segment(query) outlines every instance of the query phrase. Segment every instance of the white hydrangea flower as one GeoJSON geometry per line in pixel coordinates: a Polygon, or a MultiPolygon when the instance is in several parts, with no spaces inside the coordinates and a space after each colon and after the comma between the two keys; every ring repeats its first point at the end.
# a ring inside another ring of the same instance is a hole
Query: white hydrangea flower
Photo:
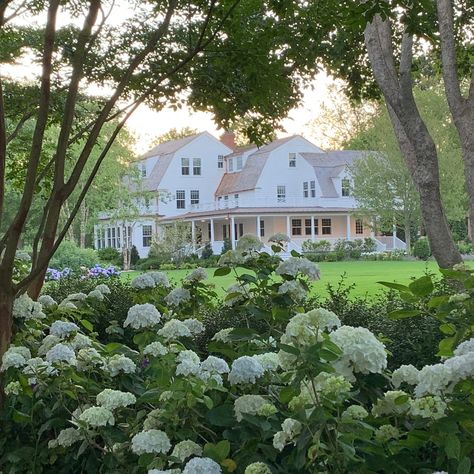
{"type": "Polygon", "coordinates": [[[86,409],[78,416],[78,419],[92,427],[98,427],[115,424],[115,419],[112,412],[108,409],[104,407],[98,407],[94,406],[86,409]]]}
{"type": "Polygon", "coordinates": [[[96,400],[97,404],[106,408],[112,411],[117,408],[126,407],[135,403],[137,398],[132,393],[109,389],[105,389],[97,395],[96,400]]]}
{"type": "Polygon", "coordinates": [[[191,350],[184,350],[178,354],[177,359],[179,363],[176,368],[176,375],[183,375],[185,376],[190,375],[194,375],[198,376],[201,372],[199,356],[195,352],[191,350]]]}
{"type": "Polygon", "coordinates": [[[64,344],[60,343],[50,349],[46,354],[46,360],[51,363],[64,362],[70,365],[76,365],[77,361],[74,351],[68,346],[64,344]]]}
{"type": "Polygon", "coordinates": [[[56,305],[57,305],[57,302],[49,295],[45,295],[47,294],[43,295],[38,298],[38,302],[41,303],[42,306],[46,308],[49,307],[56,305]]]}
{"type": "Polygon", "coordinates": [[[76,310],[77,308],[77,307],[73,302],[65,300],[64,300],[59,304],[59,308],[63,309],[67,309],[76,310]]]}
{"type": "Polygon", "coordinates": [[[39,348],[38,349],[38,355],[43,356],[53,347],[62,341],[59,337],[49,334],[43,338],[42,342],[39,348]]]}
{"type": "Polygon", "coordinates": [[[48,446],[49,449],[59,446],[67,448],[70,447],[77,442],[84,439],[83,435],[80,430],[71,427],[61,430],[56,439],[49,441],[48,446]]]}
{"type": "Polygon", "coordinates": [[[344,420],[361,420],[365,419],[368,415],[368,414],[367,410],[363,407],[358,405],[351,405],[342,413],[341,418],[344,420]]]}
{"type": "Polygon", "coordinates": [[[268,403],[262,396],[258,395],[244,395],[237,398],[234,402],[234,411],[237,421],[241,422],[243,418],[242,414],[257,415],[264,405],[268,403]]]}
{"type": "Polygon", "coordinates": [[[54,368],[50,362],[46,361],[39,357],[35,357],[28,360],[25,366],[22,371],[26,375],[33,377],[30,379],[32,383],[36,383],[37,377],[46,376],[52,376],[57,375],[58,371],[54,368]]]}
{"type": "Polygon", "coordinates": [[[457,346],[457,347],[454,351],[454,356],[459,356],[474,352],[474,338],[472,338],[468,340],[463,342],[457,346]]]}
{"type": "Polygon", "coordinates": [[[318,267],[312,262],[305,258],[301,257],[290,257],[286,260],[281,262],[277,268],[275,272],[279,275],[289,275],[294,277],[300,273],[308,277],[309,279],[314,281],[320,279],[320,272],[318,267]]]}
{"type": "Polygon", "coordinates": [[[33,301],[26,293],[15,299],[13,306],[13,317],[15,318],[28,320],[33,319],[42,319],[46,317],[42,310],[42,303],[33,301]]]}
{"type": "Polygon", "coordinates": [[[156,341],[147,345],[143,350],[143,354],[146,355],[150,355],[156,357],[163,355],[165,355],[169,352],[167,348],[161,343],[157,341],[156,341]]]}
{"type": "Polygon", "coordinates": [[[164,298],[165,302],[169,305],[175,306],[179,306],[181,303],[185,303],[189,301],[191,297],[190,291],[184,288],[175,288],[164,298]]]}
{"type": "Polygon", "coordinates": [[[31,358],[31,354],[29,349],[23,346],[10,346],[8,350],[3,354],[2,361],[2,365],[0,371],[6,371],[8,368],[13,367],[20,368],[27,364],[27,360],[31,358]]]}
{"type": "Polygon", "coordinates": [[[95,290],[97,290],[103,294],[104,295],[112,294],[111,293],[111,291],[109,287],[105,284],[100,284],[95,287],[95,290]]]}
{"type": "Polygon", "coordinates": [[[156,284],[154,279],[150,274],[146,273],[144,273],[134,278],[131,282],[131,284],[132,288],[139,289],[155,288],[156,284]]]}
{"type": "Polygon", "coordinates": [[[457,355],[445,360],[444,365],[449,371],[451,375],[451,382],[455,384],[461,380],[468,379],[474,377],[474,352],[468,352],[462,355],[457,355]]]}
{"type": "Polygon", "coordinates": [[[206,271],[204,268],[198,267],[190,273],[185,277],[185,281],[192,282],[197,282],[205,280],[208,276],[206,271]]]}
{"type": "Polygon", "coordinates": [[[183,462],[188,458],[192,456],[202,456],[203,451],[201,446],[194,442],[190,440],[184,440],[175,445],[171,454],[171,456],[177,458],[182,462],[183,462]]]}
{"type": "Polygon", "coordinates": [[[387,358],[384,345],[367,329],[360,327],[342,326],[330,334],[331,340],[342,350],[343,354],[333,365],[337,371],[344,375],[350,380],[354,380],[356,378],[352,375],[352,371],[365,374],[372,373],[381,373],[387,366],[387,358]]]}
{"type": "Polygon", "coordinates": [[[161,453],[166,454],[171,448],[171,443],[166,433],[160,430],[150,429],[150,430],[139,432],[132,438],[131,447],[132,452],[138,455],[149,453],[161,453]]]}
{"type": "Polygon", "coordinates": [[[401,436],[400,435],[399,429],[391,425],[387,424],[381,426],[376,430],[375,435],[375,439],[380,442],[384,443],[387,442],[392,439],[397,439],[401,436]]]}
{"type": "Polygon", "coordinates": [[[79,371],[85,370],[91,366],[104,366],[104,359],[95,348],[90,347],[86,347],[79,350],[77,354],[77,366],[79,371]]]}
{"type": "Polygon", "coordinates": [[[87,296],[90,299],[94,299],[99,301],[103,301],[104,300],[104,296],[102,292],[101,291],[97,289],[94,289],[90,291],[87,296]]]}
{"type": "Polygon", "coordinates": [[[127,317],[123,324],[124,328],[130,325],[133,329],[149,328],[153,327],[159,323],[161,319],[161,315],[154,305],[147,303],[145,304],[138,304],[133,306],[128,310],[127,317]]]}
{"type": "Polygon", "coordinates": [[[402,383],[404,382],[410,385],[416,385],[419,380],[419,371],[414,366],[410,364],[411,365],[402,365],[392,373],[392,383],[395,388],[399,388],[402,383]]]}
{"type": "Polygon", "coordinates": [[[56,320],[51,324],[49,332],[50,332],[50,335],[55,336],[59,338],[63,338],[67,337],[73,333],[79,332],[79,327],[74,323],[67,321],[56,320]]]}
{"type": "Polygon", "coordinates": [[[82,292],[77,292],[79,293],[74,293],[67,296],[64,301],[75,301],[79,302],[83,301],[87,299],[87,295],[86,294],[82,292]]]}
{"type": "Polygon", "coordinates": [[[183,320],[183,324],[185,324],[188,328],[193,336],[196,335],[201,334],[205,329],[204,325],[198,320],[194,318],[190,318],[183,320]]]}
{"type": "Polygon", "coordinates": [[[447,408],[447,404],[438,396],[427,396],[425,397],[416,399],[410,401],[410,414],[413,416],[419,416],[423,418],[427,418],[436,420],[441,418],[445,416],[445,412],[447,408]]]}
{"type": "Polygon", "coordinates": [[[213,374],[215,373],[220,374],[224,374],[230,371],[229,367],[226,361],[220,358],[213,356],[208,356],[201,364],[202,371],[208,372],[213,374]]]}
{"type": "Polygon", "coordinates": [[[282,451],[285,447],[287,443],[287,436],[283,431],[280,431],[276,432],[273,438],[273,447],[279,451],[282,451]]]}
{"type": "Polygon", "coordinates": [[[466,293],[459,293],[461,294],[457,294],[451,295],[448,301],[450,303],[455,303],[462,302],[470,298],[470,295],[466,293]]]}
{"type": "Polygon", "coordinates": [[[170,469],[164,470],[154,469],[148,470],[148,473],[146,474],[182,474],[182,472],[180,469],[176,468],[172,469],[170,469]]]}
{"type": "Polygon", "coordinates": [[[290,280],[282,282],[278,289],[278,294],[287,294],[296,301],[303,300],[306,296],[307,292],[301,283],[297,280],[290,280]]]}
{"type": "Polygon", "coordinates": [[[109,374],[113,377],[117,376],[121,372],[128,374],[136,372],[136,364],[131,359],[127,357],[122,354],[116,354],[108,359],[107,363],[107,367],[109,374]]]}
{"type": "Polygon", "coordinates": [[[167,340],[173,339],[177,339],[181,337],[191,337],[191,333],[189,329],[183,322],[176,319],[172,319],[164,324],[163,328],[160,329],[157,334],[163,337],[167,340]]]}
{"type": "Polygon", "coordinates": [[[6,395],[10,396],[11,395],[18,395],[21,393],[22,389],[20,382],[16,381],[13,381],[6,385],[4,390],[6,395]]]}
{"type": "Polygon", "coordinates": [[[254,384],[256,381],[256,379],[263,376],[265,371],[263,367],[260,362],[249,356],[242,356],[235,360],[232,364],[231,370],[228,379],[231,385],[243,383],[250,383],[254,384]]]}
{"type": "Polygon", "coordinates": [[[385,392],[384,397],[380,399],[378,399],[372,409],[372,414],[377,417],[387,415],[399,415],[403,413],[407,412],[410,407],[410,403],[408,394],[406,392],[397,390],[399,391],[389,391],[385,392]],[[404,399],[406,396],[407,400],[400,404],[397,399],[404,399]]]}
{"type": "Polygon", "coordinates": [[[152,271],[154,272],[149,272],[147,275],[151,277],[154,281],[156,285],[157,286],[161,286],[165,288],[171,287],[167,276],[164,272],[152,271]]]}
{"type": "Polygon", "coordinates": [[[79,333],[77,333],[74,337],[68,344],[74,351],[86,348],[92,346],[92,340],[87,336],[83,334],[79,333]]]}
{"type": "Polygon", "coordinates": [[[202,458],[196,457],[188,461],[183,470],[183,474],[221,474],[222,472],[220,466],[216,462],[209,458],[202,458]]]}
{"type": "Polygon", "coordinates": [[[212,340],[226,343],[230,341],[229,336],[229,335],[234,329],[235,328],[226,328],[221,330],[214,334],[212,338],[212,340]]]}
{"type": "Polygon", "coordinates": [[[251,356],[260,363],[266,372],[276,372],[280,365],[280,361],[277,353],[271,352],[259,354],[251,356]]]}
{"type": "Polygon", "coordinates": [[[418,398],[428,394],[439,395],[448,386],[451,381],[451,374],[449,369],[444,364],[437,364],[433,365],[429,365],[422,368],[419,372],[419,380],[417,385],[415,388],[415,394],[418,398]]]}
{"type": "Polygon", "coordinates": [[[226,291],[226,297],[223,303],[227,306],[232,306],[245,300],[248,294],[248,291],[245,285],[239,283],[235,283],[230,286],[226,291]]]}
{"type": "Polygon", "coordinates": [[[294,438],[301,433],[302,429],[302,424],[297,420],[290,418],[288,418],[284,420],[284,421],[281,425],[282,431],[287,435],[288,439],[292,439],[294,438]]]}
{"type": "Polygon", "coordinates": [[[272,474],[271,470],[265,463],[261,462],[254,462],[246,467],[244,474],[272,474]]]}

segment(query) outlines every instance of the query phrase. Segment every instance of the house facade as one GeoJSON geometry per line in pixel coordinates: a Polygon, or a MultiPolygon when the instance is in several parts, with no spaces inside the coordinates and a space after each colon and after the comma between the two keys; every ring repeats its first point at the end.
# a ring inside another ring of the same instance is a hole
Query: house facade
{"type": "Polygon", "coordinates": [[[283,233],[291,237],[287,249],[300,251],[304,240],[327,240],[333,243],[340,239],[352,240],[371,236],[376,239],[378,251],[404,247],[404,243],[395,237],[375,237],[367,224],[353,215],[357,205],[350,193],[351,184],[347,168],[364,154],[357,151],[336,151],[326,152],[301,136],[292,136],[276,140],[262,147],[251,146],[235,149],[231,134],[226,134],[219,140],[206,132],[160,144],[135,162],[142,177],[144,189],[157,194],[143,209],[140,218],[125,229],[116,226],[105,217],[96,230],[96,248],[109,247],[121,248],[122,238],[127,238],[137,249],[142,258],[147,257],[154,234],[159,235],[161,227],[180,221],[190,223],[192,238],[191,247],[198,252],[209,242],[216,255],[222,251],[225,239],[229,239],[233,247],[243,234],[257,235],[269,252],[268,238],[277,233],[283,233]]]}

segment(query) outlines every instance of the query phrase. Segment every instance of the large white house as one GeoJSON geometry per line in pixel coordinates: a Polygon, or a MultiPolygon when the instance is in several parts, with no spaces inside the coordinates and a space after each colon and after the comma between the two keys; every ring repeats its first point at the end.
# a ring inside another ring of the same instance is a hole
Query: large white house
{"type": "MultiPolygon", "coordinates": [[[[271,236],[282,232],[292,238],[287,250],[300,250],[303,241],[323,239],[333,242],[339,239],[353,239],[374,236],[369,226],[352,215],[357,203],[350,194],[351,185],[347,167],[363,155],[361,151],[336,151],[326,152],[301,136],[292,136],[276,140],[262,147],[250,146],[239,148],[234,147],[232,134],[226,133],[218,140],[206,131],[192,136],[160,144],[141,157],[136,163],[143,180],[143,186],[147,191],[156,192],[156,197],[143,210],[140,219],[128,226],[124,237],[124,228],[113,223],[105,217],[96,230],[96,248],[111,247],[121,248],[121,238],[128,238],[137,249],[142,258],[147,256],[154,236],[162,226],[179,221],[189,222],[192,230],[192,245],[197,251],[209,242],[215,254],[221,253],[225,239],[230,239],[233,246],[243,234],[257,235],[265,245],[271,236]]],[[[378,250],[404,248],[405,244],[395,236],[389,237],[376,236],[378,250]]]]}

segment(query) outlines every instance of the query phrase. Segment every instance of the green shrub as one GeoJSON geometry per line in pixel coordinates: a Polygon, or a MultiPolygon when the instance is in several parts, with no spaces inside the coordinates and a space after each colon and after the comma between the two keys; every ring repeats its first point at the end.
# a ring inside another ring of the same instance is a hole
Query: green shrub
{"type": "Polygon", "coordinates": [[[250,234],[246,234],[239,238],[236,245],[236,250],[239,252],[247,252],[256,251],[260,250],[263,246],[263,244],[258,237],[250,234]]]}
{"type": "Polygon", "coordinates": [[[307,240],[302,244],[302,248],[303,252],[317,253],[321,253],[328,252],[331,250],[331,243],[327,240],[322,239],[322,240],[313,241],[309,240],[307,240]]]}
{"type": "Polygon", "coordinates": [[[369,253],[374,252],[377,250],[377,245],[375,239],[374,239],[370,237],[366,237],[363,241],[363,247],[362,251],[365,253],[369,253]]]}
{"type": "Polygon", "coordinates": [[[135,265],[139,262],[140,258],[140,256],[137,249],[135,245],[132,245],[130,257],[130,261],[131,265],[135,265]]]}
{"type": "Polygon", "coordinates": [[[163,260],[160,258],[158,258],[149,257],[145,259],[141,259],[137,265],[136,264],[136,269],[142,271],[151,270],[155,270],[160,269],[163,264],[163,260]]]}
{"type": "Polygon", "coordinates": [[[232,250],[232,243],[230,239],[227,238],[223,240],[223,247],[221,252],[221,256],[230,250],[232,250]]]}
{"type": "Polygon", "coordinates": [[[175,264],[171,263],[163,263],[160,268],[160,269],[164,271],[173,270],[177,268],[177,266],[175,264]]]}
{"type": "Polygon", "coordinates": [[[63,241],[58,248],[50,262],[49,266],[52,268],[59,269],[70,268],[75,271],[79,270],[83,267],[91,268],[98,263],[98,256],[95,250],[87,248],[85,249],[78,247],[73,241],[63,241]]]}
{"type": "Polygon", "coordinates": [[[472,246],[471,242],[461,241],[459,241],[455,243],[460,253],[465,255],[467,254],[471,254],[472,252],[472,246]]]}
{"type": "Polygon", "coordinates": [[[114,263],[119,259],[121,258],[121,255],[117,249],[110,247],[106,248],[105,248],[97,250],[97,254],[99,259],[105,262],[114,262],[114,263]]]}
{"type": "Polygon", "coordinates": [[[211,258],[209,257],[213,256],[213,252],[210,241],[209,243],[208,241],[204,247],[201,254],[201,259],[205,260],[211,258]]]}
{"type": "Polygon", "coordinates": [[[284,244],[290,242],[291,240],[289,236],[283,233],[275,233],[275,234],[269,237],[268,241],[271,242],[279,244],[284,244]]]}
{"type": "Polygon", "coordinates": [[[423,260],[427,260],[431,255],[431,251],[428,239],[425,237],[420,237],[415,243],[413,247],[413,256],[423,260]]]}

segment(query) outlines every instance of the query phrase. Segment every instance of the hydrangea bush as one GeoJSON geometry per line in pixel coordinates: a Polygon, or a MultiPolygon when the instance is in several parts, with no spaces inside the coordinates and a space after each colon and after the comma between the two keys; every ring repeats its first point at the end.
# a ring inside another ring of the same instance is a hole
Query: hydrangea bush
{"type": "MultiPolygon", "coordinates": [[[[44,294],[38,303],[23,295],[15,304],[16,337],[1,363],[7,401],[1,412],[0,465],[5,472],[65,473],[102,472],[197,474],[240,473],[244,474],[311,473],[431,473],[436,471],[470,473],[474,447],[474,334],[474,277],[465,267],[445,272],[448,279],[458,281],[449,294],[432,297],[429,277],[420,278],[408,286],[397,286],[405,298],[418,302],[419,311],[396,311],[391,318],[406,318],[428,313],[438,319],[445,338],[440,342],[438,363],[420,369],[407,365],[388,372],[389,355],[382,341],[367,329],[342,324],[337,314],[322,308],[304,310],[300,303],[312,280],[319,278],[317,266],[295,254],[287,260],[254,251],[235,256],[233,265],[242,267],[235,284],[221,302],[199,268],[182,281],[182,286],[174,289],[163,274],[155,271],[138,277],[132,282],[135,298],[112,343],[98,339],[95,324],[102,318],[103,301],[111,296],[105,283],[85,293],[74,293],[58,303],[44,294]],[[206,329],[200,318],[207,307],[232,309],[238,321],[260,320],[259,330],[250,324],[218,330],[203,346],[202,337],[206,329]]],[[[236,268],[221,266],[215,276],[228,274],[236,268]]]]}

